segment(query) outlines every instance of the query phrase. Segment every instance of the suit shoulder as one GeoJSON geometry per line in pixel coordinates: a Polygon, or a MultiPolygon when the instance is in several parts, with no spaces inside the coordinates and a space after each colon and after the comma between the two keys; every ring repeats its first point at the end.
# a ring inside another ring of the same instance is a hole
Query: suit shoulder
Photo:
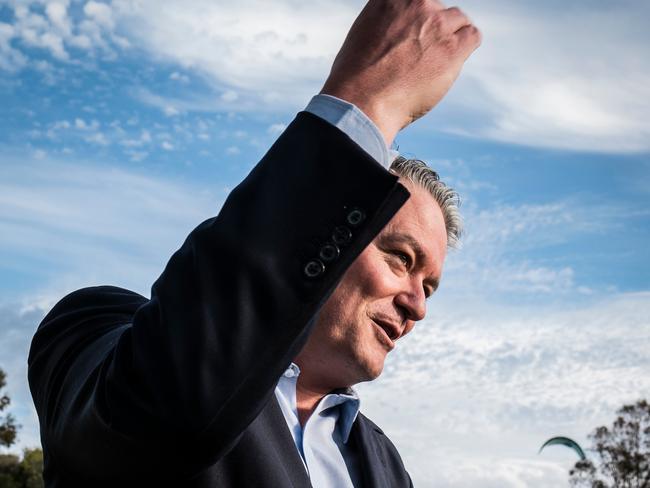
{"type": "Polygon", "coordinates": [[[369,427],[375,431],[383,436],[386,436],[382,429],[376,424],[366,416],[360,412],[359,412],[358,416],[361,421],[365,423],[369,427]]]}
{"type": "Polygon", "coordinates": [[[113,286],[94,286],[80,289],[70,293],[57,302],[45,317],[41,323],[40,327],[62,316],[72,314],[87,314],[95,312],[132,314],[143,304],[147,302],[146,298],[132,291],[113,286]]]}
{"type": "Polygon", "coordinates": [[[98,286],[80,289],[67,295],[57,302],[41,322],[33,339],[27,364],[32,364],[36,354],[56,347],[56,343],[69,345],[81,339],[93,337],[106,331],[119,323],[130,323],[137,309],[148,301],[145,297],[128,290],[112,286],[98,286]]]}
{"type": "Polygon", "coordinates": [[[367,428],[374,431],[376,442],[380,445],[384,455],[384,460],[391,474],[394,478],[395,486],[412,486],[412,482],[399,453],[396,447],[383,430],[363,414],[359,413],[358,421],[365,423],[367,428]]]}

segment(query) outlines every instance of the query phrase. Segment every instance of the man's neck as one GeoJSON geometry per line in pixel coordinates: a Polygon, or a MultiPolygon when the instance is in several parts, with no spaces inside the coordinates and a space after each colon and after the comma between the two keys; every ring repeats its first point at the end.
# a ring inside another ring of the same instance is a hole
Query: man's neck
{"type": "Polygon", "coordinates": [[[310,385],[309,382],[301,373],[296,384],[296,402],[299,421],[302,427],[304,426],[318,405],[321,399],[329,393],[329,390],[314,385],[310,385]]]}

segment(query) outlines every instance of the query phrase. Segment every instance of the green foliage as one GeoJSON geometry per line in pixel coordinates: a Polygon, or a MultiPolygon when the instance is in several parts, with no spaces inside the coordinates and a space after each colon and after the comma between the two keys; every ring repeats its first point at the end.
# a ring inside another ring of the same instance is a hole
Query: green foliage
{"type": "Polygon", "coordinates": [[[21,488],[19,470],[20,460],[17,456],[9,454],[0,454],[0,487],[5,488],[21,488]]]}
{"type": "MultiPolygon", "coordinates": [[[[9,447],[15,442],[17,433],[19,427],[16,423],[14,418],[10,413],[4,416],[0,415],[0,446],[9,447]]],[[[0,368],[0,412],[4,411],[10,404],[10,399],[8,395],[1,392],[6,387],[6,373],[0,368]]],[[[3,486],[1,483],[0,487],[3,486]]]]}
{"type": "Polygon", "coordinates": [[[570,482],[573,487],[604,488],[650,488],[650,404],[645,400],[639,400],[636,404],[624,406],[617,412],[618,416],[611,428],[600,426],[589,436],[594,446],[590,449],[594,454],[594,460],[589,459],[578,461],[570,471],[570,482]]]}
{"type": "MultiPolygon", "coordinates": [[[[0,488],[42,488],[44,485],[42,477],[43,465],[43,451],[39,448],[25,449],[22,458],[12,454],[0,454],[0,488]]],[[[12,415],[0,416],[0,446],[9,447],[15,443],[18,427],[12,415]]],[[[5,394],[0,395],[0,413],[10,405],[10,398],[5,394]]],[[[6,385],[6,375],[0,368],[0,393],[6,385]]]]}
{"type": "Polygon", "coordinates": [[[32,449],[24,449],[23,458],[20,465],[23,477],[23,484],[24,488],[41,488],[44,486],[42,477],[43,467],[43,451],[39,448],[32,449]]]}
{"type": "Polygon", "coordinates": [[[43,468],[43,454],[41,449],[38,448],[34,449],[25,449],[21,460],[17,455],[8,454],[0,455],[0,488],[43,488],[42,472],[43,468]]]}

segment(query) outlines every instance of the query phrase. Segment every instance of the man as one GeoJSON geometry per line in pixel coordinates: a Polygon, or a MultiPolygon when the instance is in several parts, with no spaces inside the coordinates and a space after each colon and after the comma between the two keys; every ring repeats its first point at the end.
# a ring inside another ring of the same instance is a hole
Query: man
{"type": "Polygon", "coordinates": [[[29,354],[29,381],[39,416],[45,459],[44,479],[47,487],[94,486],[281,487],[410,486],[410,481],[395,447],[375,425],[357,411],[358,401],[349,386],[378,377],[387,353],[425,314],[425,298],[437,289],[449,237],[455,240],[453,196],[427,169],[399,159],[393,167],[403,178],[387,171],[388,148],[398,130],[430,110],[447,92],[466,58],[480,43],[479,33],[458,9],[447,9],[434,0],[371,0],[353,25],[319,97],[296,118],[247,178],[231,193],[218,216],[199,225],[172,257],[152,288],[150,300],[118,287],[98,287],[79,290],[61,300],[39,326],[29,354]]]}

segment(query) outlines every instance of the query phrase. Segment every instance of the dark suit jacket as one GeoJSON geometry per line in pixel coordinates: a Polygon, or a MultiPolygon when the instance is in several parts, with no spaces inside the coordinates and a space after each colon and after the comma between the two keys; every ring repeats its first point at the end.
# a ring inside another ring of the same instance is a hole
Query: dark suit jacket
{"type": "MultiPolygon", "coordinates": [[[[218,216],[198,225],[171,259],[152,288],[150,300],[129,291],[113,287],[84,288],[67,296],[44,318],[33,340],[29,357],[29,381],[40,422],[45,459],[44,478],[48,487],[86,486],[309,487],[309,481],[273,393],[279,377],[304,344],[319,309],[351,263],[409,197],[405,187],[338,129],[310,114],[301,112],[246,179],[231,193],[218,216]],[[328,242],[341,249],[338,258],[328,262],[318,255],[328,242]]],[[[371,422],[361,414],[353,427],[352,441],[360,454],[365,485],[371,487],[403,487],[411,483],[393,443],[371,422]]]]}

